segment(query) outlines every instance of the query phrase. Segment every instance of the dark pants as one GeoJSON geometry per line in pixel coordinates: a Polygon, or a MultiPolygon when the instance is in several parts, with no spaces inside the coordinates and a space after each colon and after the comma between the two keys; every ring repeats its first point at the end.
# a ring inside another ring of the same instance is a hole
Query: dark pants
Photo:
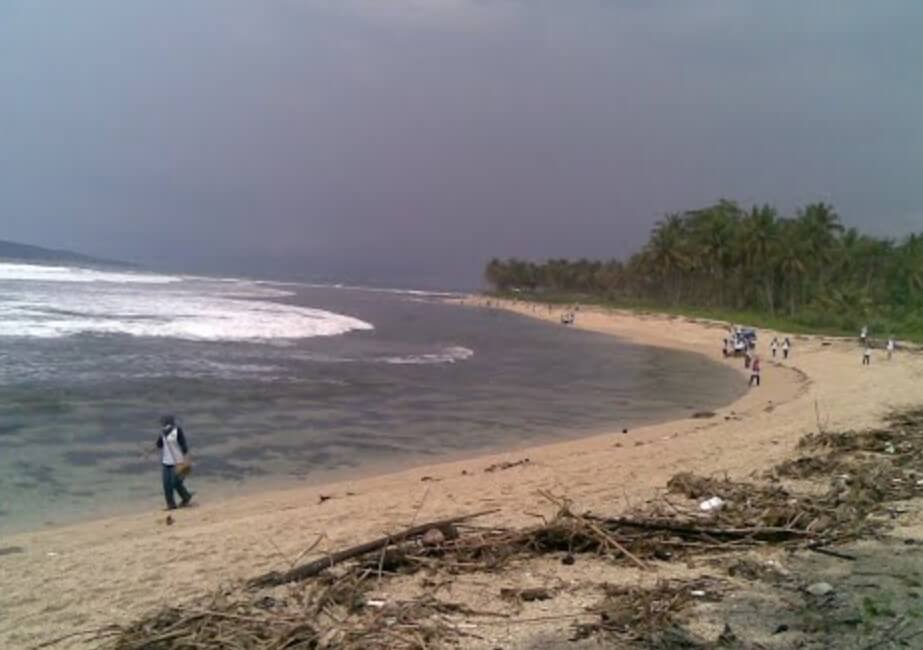
{"type": "Polygon", "coordinates": [[[174,490],[179,494],[183,502],[188,502],[192,496],[184,486],[182,477],[177,475],[175,466],[163,464],[162,467],[162,479],[164,494],[167,506],[174,509],[176,505],[174,498],[174,490]]]}
{"type": "Polygon", "coordinates": [[[786,350],[783,350],[783,354],[785,359],[787,359],[789,354],[789,350],[788,349],[784,349],[786,350]]]}
{"type": "Polygon", "coordinates": [[[751,386],[755,385],[759,386],[760,384],[760,375],[758,374],[752,374],[750,378],[749,385],[751,386]]]}

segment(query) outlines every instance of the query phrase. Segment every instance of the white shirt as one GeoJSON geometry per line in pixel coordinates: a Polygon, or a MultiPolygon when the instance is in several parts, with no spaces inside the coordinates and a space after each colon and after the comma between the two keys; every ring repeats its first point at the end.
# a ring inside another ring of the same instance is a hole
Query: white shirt
{"type": "Polygon", "coordinates": [[[184,463],[184,456],[178,444],[178,431],[175,426],[168,434],[162,434],[163,441],[162,456],[162,464],[172,466],[184,463]]]}

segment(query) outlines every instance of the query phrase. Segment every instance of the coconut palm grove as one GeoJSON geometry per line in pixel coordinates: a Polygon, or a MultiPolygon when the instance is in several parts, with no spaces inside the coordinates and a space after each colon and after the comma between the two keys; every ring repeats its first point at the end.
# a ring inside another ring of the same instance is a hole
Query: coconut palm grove
{"type": "Polygon", "coordinates": [[[899,241],[872,237],[843,226],[833,207],[824,203],[810,204],[785,217],[770,205],[753,206],[748,210],[732,201],[722,200],[709,207],[666,216],[655,225],[645,246],[627,260],[612,259],[608,261],[553,259],[540,263],[519,259],[490,260],[484,278],[497,294],[522,296],[553,302],[591,302],[627,307],[651,308],[810,331],[853,333],[866,324],[877,338],[894,335],[923,341],[923,235],[914,234],[899,241]]]}

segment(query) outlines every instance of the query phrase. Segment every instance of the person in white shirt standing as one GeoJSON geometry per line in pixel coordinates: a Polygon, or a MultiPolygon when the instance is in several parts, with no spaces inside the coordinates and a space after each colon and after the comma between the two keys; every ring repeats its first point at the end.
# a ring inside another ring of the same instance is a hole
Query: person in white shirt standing
{"type": "Polygon", "coordinates": [[[164,494],[168,510],[172,510],[177,508],[174,496],[174,491],[180,495],[181,499],[180,507],[188,506],[193,496],[184,485],[184,477],[188,470],[189,466],[187,458],[188,452],[188,447],[183,430],[176,423],[173,415],[165,415],[160,420],[161,430],[155,446],[162,451],[162,481],[164,494]]]}
{"type": "Polygon", "coordinates": [[[892,357],[893,353],[895,349],[895,341],[892,335],[889,339],[887,343],[887,357],[889,361],[892,357]]]}

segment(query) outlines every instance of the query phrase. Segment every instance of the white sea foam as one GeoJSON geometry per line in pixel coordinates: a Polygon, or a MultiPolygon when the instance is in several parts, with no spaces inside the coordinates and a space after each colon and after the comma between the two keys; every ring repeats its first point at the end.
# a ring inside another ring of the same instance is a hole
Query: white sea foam
{"type": "Polygon", "coordinates": [[[453,363],[471,358],[474,354],[473,350],[459,346],[453,346],[436,353],[431,353],[412,355],[389,357],[383,358],[383,362],[395,365],[419,365],[445,363],[453,363]]]}
{"type": "Polygon", "coordinates": [[[181,277],[142,273],[120,272],[74,267],[49,266],[15,263],[0,263],[0,281],[13,281],[87,283],[101,282],[123,284],[165,284],[183,281],[181,277]]]}
{"type": "Polygon", "coordinates": [[[155,337],[207,341],[264,341],[341,335],[351,331],[373,329],[372,325],[355,318],[322,310],[261,300],[288,294],[245,282],[233,285],[160,276],[140,276],[148,279],[138,281],[135,275],[60,268],[50,272],[47,267],[0,264],[0,337],[57,338],[82,334],[121,334],[139,337],[155,337]]]}
{"type": "Polygon", "coordinates": [[[371,293],[385,293],[389,294],[413,296],[425,298],[457,298],[462,297],[467,294],[460,292],[388,288],[369,287],[360,285],[329,284],[319,283],[308,283],[265,281],[259,281],[260,284],[286,286],[303,286],[308,288],[337,289],[359,291],[371,293]]]}

